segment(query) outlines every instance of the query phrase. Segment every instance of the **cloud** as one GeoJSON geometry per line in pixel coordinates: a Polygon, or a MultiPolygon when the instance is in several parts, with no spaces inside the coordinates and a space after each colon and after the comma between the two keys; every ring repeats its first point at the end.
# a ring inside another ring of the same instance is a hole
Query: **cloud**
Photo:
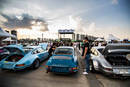
{"type": "Polygon", "coordinates": [[[75,30],[76,33],[83,33],[85,30],[84,26],[84,22],[80,16],[70,16],[69,19],[71,25],[75,30]]]}
{"type": "Polygon", "coordinates": [[[9,29],[17,29],[21,28],[26,29],[24,28],[28,29],[32,29],[32,26],[43,26],[39,28],[41,29],[39,30],[43,31],[47,31],[48,30],[47,26],[49,26],[47,24],[43,19],[39,18],[34,18],[34,17],[27,14],[23,14],[20,16],[14,16],[16,15],[11,16],[13,15],[9,16],[5,14],[1,14],[1,16],[2,16],[8,21],[4,21],[3,23],[3,27],[4,26],[9,29]],[[32,23],[33,22],[35,23],[32,23]]]}
{"type": "Polygon", "coordinates": [[[0,0],[0,8],[3,8],[5,6],[3,5],[7,3],[7,0],[0,0]]]}
{"type": "Polygon", "coordinates": [[[112,0],[112,4],[118,4],[118,0],[112,0]]]}

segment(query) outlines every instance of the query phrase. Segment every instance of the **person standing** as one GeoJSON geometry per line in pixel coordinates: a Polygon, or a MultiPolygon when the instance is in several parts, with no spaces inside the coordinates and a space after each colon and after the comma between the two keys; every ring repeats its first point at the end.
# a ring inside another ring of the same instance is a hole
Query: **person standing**
{"type": "Polygon", "coordinates": [[[56,43],[53,43],[48,52],[50,57],[51,56],[52,56],[53,53],[56,48],[56,43]]]}
{"type": "Polygon", "coordinates": [[[78,42],[78,47],[80,51],[80,42],[78,42]]]}
{"type": "Polygon", "coordinates": [[[89,65],[90,53],[90,48],[89,50],[90,46],[89,48],[89,42],[87,37],[85,37],[83,47],[82,56],[84,60],[85,58],[86,64],[86,70],[85,68],[83,74],[88,74],[89,70],[89,65]]]}

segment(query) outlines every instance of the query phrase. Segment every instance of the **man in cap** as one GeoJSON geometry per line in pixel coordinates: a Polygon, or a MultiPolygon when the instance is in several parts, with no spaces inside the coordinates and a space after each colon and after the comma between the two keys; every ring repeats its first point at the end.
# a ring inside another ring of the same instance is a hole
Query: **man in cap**
{"type": "Polygon", "coordinates": [[[89,70],[89,64],[90,52],[89,42],[87,37],[85,37],[84,40],[83,48],[82,55],[83,59],[85,59],[86,63],[86,70],[85,68],[83,74],[88,74],[89,70]]]}

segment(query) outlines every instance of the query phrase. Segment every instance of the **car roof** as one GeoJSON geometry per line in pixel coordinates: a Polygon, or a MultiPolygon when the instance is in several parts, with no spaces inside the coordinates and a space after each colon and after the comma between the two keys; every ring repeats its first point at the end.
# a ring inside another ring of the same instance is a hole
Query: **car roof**
{"type": "Polygon", "coordinates": [[[130,49],[111,49],[113,50],[108,50],[109,53],[114,52],[121,51],[126,52],[130,52],[130,49]]]}
{"type": "Polygon", "coordinates": [[[41,47],[39,46],[27,46],[23,48],[30,48],[35,49],[33,48],[41,47]]]}
{"type": "Polygon", "coordinates": [[[128,43],[117,43],[113,44],[109,44],[104,48],[108,48],[119,47],[124,47],[124,49],[130,49],[130,44],[128,43]]]}
{"type": "Polygon", "coordinates": [[[130,43],[110,43],[107,45],[112,46],[130,46],[130,43]]]}
{"type": "Polygon", "coordinates": [[[70,46],[61,46],[56,48],[69,48],[74,49],[74,47],[70,46]]]}
{"type": "Polygon", "coordinates": [[[92,48],[99,49],[103,48],[104,50],[105,46],[96,46],[92,48]]]}

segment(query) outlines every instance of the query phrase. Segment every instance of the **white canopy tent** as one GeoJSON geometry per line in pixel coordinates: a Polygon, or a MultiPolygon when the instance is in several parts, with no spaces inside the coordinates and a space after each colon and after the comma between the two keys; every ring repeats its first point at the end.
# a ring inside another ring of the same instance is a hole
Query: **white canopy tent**
{"type": "Polygon", "coordinates": [[[16,40],[16,36],[14,35],[12,35],[7,32],[1,28],[0,29],[0,47],[2,44],[2,40],[9,37],[11,38],[15,38],[16,40]]]}
{"type": "Polygon", "coordinates": [[[17,40],[12,40],[11,38],[7,38],[1,41],[15,41],[17,40]]]}
{"type": "Polygon", "coordinates": [[[10,34],[5,31],[1,28],[0,29],[0,38],[4,38],[9,37],[16,38],[16,36],[10,34]]]}
{"type": "Polygon", "coordinates": [[[98,38],[94,41],[105,41],[105,40],[101,38],[98,38]]]}
{"type": "Polygon", "coordinates": [[[9,37],[3,40],[2,41],[3,44],[16,44],[17,42],[17,40],[12,40],[11,37],[9,37]]]}
{"type": "Polygon", "coordinates": [[[111,34],[109,34],[106,40],[106,41],[110,41],[114,40],[119,41],[120,39],[111,34]]]}

